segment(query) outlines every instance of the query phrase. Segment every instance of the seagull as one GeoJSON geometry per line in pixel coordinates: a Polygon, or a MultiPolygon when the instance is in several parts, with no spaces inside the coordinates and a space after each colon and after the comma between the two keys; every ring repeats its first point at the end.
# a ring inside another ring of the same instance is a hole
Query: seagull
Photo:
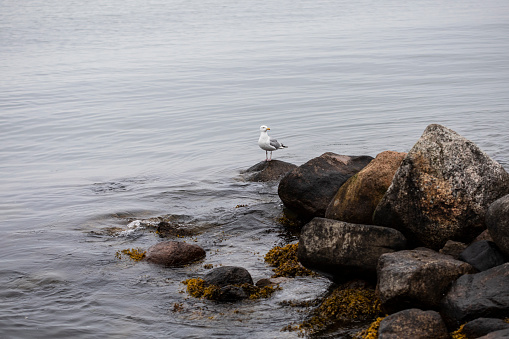
{"type": "Polygon", "coordinates": [[[258,144],[260,148],[266,151],[266,160],[264,161],[271,161],[272,159],[272,151],[274,151],[280,149],[287,148],[287,146],[286,146],[281,143],[280,143],[275,139],[271,139],[267,133],[268,129],[269,131],[271,129],[264,125],[263,124],[260,128],[260,137],[258,141],[258,144]],[[270,159],[268,156],[268,151],[270,151],[270,159]]]}

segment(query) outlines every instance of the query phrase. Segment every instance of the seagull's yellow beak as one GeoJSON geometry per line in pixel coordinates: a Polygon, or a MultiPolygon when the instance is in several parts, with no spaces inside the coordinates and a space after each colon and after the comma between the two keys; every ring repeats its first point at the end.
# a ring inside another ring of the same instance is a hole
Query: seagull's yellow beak
{"type": "Polygon", "coordinates": [[[267,130],[269,130],[271,129],[267,127],[267,130]]]}

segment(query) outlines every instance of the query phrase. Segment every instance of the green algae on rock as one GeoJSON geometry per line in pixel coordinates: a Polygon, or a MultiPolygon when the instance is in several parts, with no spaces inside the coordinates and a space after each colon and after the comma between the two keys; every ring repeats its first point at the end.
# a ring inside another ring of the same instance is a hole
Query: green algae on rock
{"type": "Polygon", "coordinates": [[[131,249],[127,249],[121,250],[116,252],[115,256],[119,259],[121,259],[125,256],[128,256],[131,260],[136,261],[140,261],[145,258],[146,253],[147,252],[139,248],[133,248],[131,249]]]}
{"type": "MultiPolygon", "coordinates": [[[[187,291],[192,297],[201,298],[217,301],[222,301],[222,287],[207,284],[205,280],[198,278],[192,278],[181,282],[187,286],[187,291]]],[[[280,289],[277,285],[276,287],[270,286],[260,287],[246,283],[239,285],[228,285],[228,287],[240,288],[250,300],[254,300],[262,298],[269,298],[275,291],[280,289]]]]}

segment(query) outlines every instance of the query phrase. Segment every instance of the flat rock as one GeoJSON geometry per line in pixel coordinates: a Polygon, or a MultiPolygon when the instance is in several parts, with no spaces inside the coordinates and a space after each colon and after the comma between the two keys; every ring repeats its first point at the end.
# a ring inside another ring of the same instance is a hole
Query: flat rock
{"type": "Polygon", "coordinates": [[[297,167],[296,165],[286,162],[278,160],[274,160],[270,161],[262,161],[256,164],[245,171],[247,181],[259,182],[263,182],[274,181],[278,180],[286,174],[297,167]]]}
{"type": "Polygon", "coordinates": [[[497,318],[504,318],[509,317],[509,262],[480,273],[464,275],[457,279],[452,285],[441,304],[441,312],[451,328],[458,327],[462,324],[480,317],[497,318]]]}
{"type": "Polygon", "coordinates": [[[222,287],[229,285],[241,285],[247,283],[253,285],[253,280],[249,272],[245,268],[234,266],[222,266],[212,270],[212,271],[205,275],[203,279],[207,284],[222,287]]]}
{"type": "Polygon", "coordinates": [[[367,156],[353,156],[339,155],[331,152],[327,152],[318,157],[311,160],[287,173],[280,181],[278,189],[278,193],[285,206],[300,216],[309,220],[313,217],[323,217],[330,202],[340,187],[346,180],[366,166],[374,158],[367,156]]]}
{"type": "Polygon", "coordinates": [[[372,224],[372,220],[374,211],[389,187],[396,171],[400,165],[406,154],[392,151],[386,151],[377,155],[367,166],[351,177],[341,186],[328,206],[325,215],[326,218],[361,224],[372,224]]]}
{"type": "Polygon", "coordinates": [[[206,256],[206,252],[200,246],[183,242],[171,241],[165,241],[152,246],[147,251],[145,259],[149,262],[163,265],[171,267],[176,267],[185,265],[201,259],[206,256]]]}
{"type": "Polygon", "coordinates": [[[388,316],[381,321],[378,332],[378,339],[399,339],[403,338],[422,339],[446,339],[450,338],[446,327],[439,313],[434,311],[425,311],[413,308],[401,311],[388,316]]]}
{"type": "Polygon", "coordinates": [[[377,272],[378,276],[377,290],[383,309],[390,313],[411,307],[417,307],[425,309],[438,309],[440,302],[451,283],[464,274],[474,272],[473,268],[467,263],[454,259],[450,256],[441,254],[427,249],[416,249],[384,254],[379,259],[377,272]]]}
{"type": "Polygon", "coordinates": [[[499,248],[505,255],[509,256],[509,195],[505,195],[505,196],[497,200],[489,207],[486,218],[487,227],[492,238],[495,243],[499,248]]]}
{"type": "Polygon", "coordinates": [[[472,243],[470,246],[469,246],[460,254],[459,259],[470,264],[479,271],[484,271],[499,265],[501,265],[505,262],[504,257],[502,253],[494,242],[483,240],[472,243]]]}
{"type": "Polygon", "coordinates": [[[413,246],[423,246],[438,250],[449,240],[459,241],[469,243],[486,228],[485,218],[486,212],[491,203],[509,192],[509,175],[500,164],[493,160],[473,143],[455,132],[440,125],[433,124],[428,126],[421,137],[404,159],[394,177],[390,187],[375,210],[374,224],[399,229],[413,246]]]}
{"type": "Polygon", "coordinates": [[[478,338],[493,332],[506,329],[509,329],[509,323],[504,322],[502,319],[492,318],[479,318],[465,324],[463,328],[462,332],[466,337],[467,339],[471,339],[478,338]]]}
{"type": "Polygon", "coordinates": [[[399,231],[390,228],[367,225],[353,224],[335,220],[322,218],[315,218],[307,224],[302,229],[298,247],[298,259],[304,266],[333,280],[340,281],[344,278],[364,277],[372,279],[376,276],[376,270],[379,257],[383,254],[401,250],[406,248],[406,239],[399,231]]]}

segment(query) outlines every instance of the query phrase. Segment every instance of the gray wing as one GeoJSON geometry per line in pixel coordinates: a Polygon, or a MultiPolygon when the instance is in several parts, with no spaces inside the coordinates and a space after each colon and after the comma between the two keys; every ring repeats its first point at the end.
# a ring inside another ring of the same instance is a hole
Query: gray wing
{"type": "Polygon", "coordinates": [[[281,144],[275,139],[271,139],[270,141],[270,145],[276,148],[277,149],[279,149],[285,147],[281,144]]]}

